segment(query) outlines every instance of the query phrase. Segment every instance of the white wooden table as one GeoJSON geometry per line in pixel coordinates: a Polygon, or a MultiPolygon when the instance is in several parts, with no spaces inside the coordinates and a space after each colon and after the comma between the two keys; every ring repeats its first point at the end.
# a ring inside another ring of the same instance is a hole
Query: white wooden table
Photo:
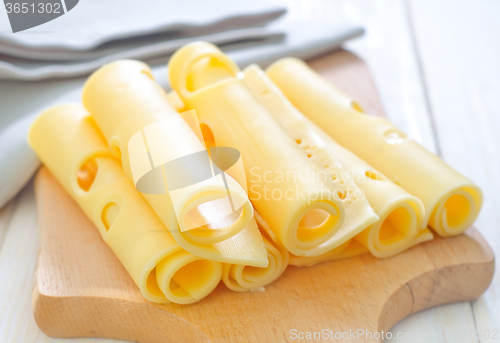
{"type": "MultiPolygon", "coordinates": [[[[496,252],[500,252],[500,135],[500,0],[290,0],[292,16],[347,23],[362,23],[368,31],[364,37],[346,44],[346,48],[357,54],[367,62],[372,71],[388,116],[397,125],[429,149],[437,153],[447,162],[480,185],[485,193],[485,205],[476,225],[496,252]]],[[[36,208],[31,182],[16,198],[0,211],[0,342],[114,342],[106,339],[55,339],[44,335],[37,327],[31,310],[31,298],[38,245],[36,208]]],[[[393,337],[400,331],[406,338],[387,340],[402,342],[500,342],[500,276],[496,273],[493,283],[485,294],[475,302],[451,304],[419,312],[405,319],[392,328],[393,337]]]]}

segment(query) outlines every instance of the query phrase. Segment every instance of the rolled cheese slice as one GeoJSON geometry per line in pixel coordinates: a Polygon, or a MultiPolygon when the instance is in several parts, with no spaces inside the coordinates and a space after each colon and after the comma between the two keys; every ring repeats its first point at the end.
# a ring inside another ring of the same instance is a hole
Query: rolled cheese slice
{"type": "Polygon", "coordinates": [[[267,69],[267,74],[293,104],[299,110],[339,143],[353,152],[407,191],[421,200],[425,208],[425,222],[441,236],[457,235],[470,227],[478,215],[483,201],[482,193],[479,187],[446,164],[442,160],[408,137],[386,119],[362,113],[360,106],[347,95],[338,90],[317,74],[303,62],[297,59],[287,58],[276,62],[267,69]]]}
{"type": "Polygon", "coordinates": [[[166,303],[171,302],[185,304],[196,302],[207,296],[217,285],[221,279],[222,267],[219,262],[211,261],[196,256],[182,249],[131,182],[125,176],[118,160],[113,157],[94,122],[82,106],[69,104],[51,108],[40,115],[31,126],[28,137],[29,142],[44,164],[78,204],[90,220],[95,224],[103,239],[113,251],[126,269],[146,299],[158,303],[166,303]]]}
{"type": "Polygon", "coordinates": [[[239,70],[235,63],[212,44],[196,42],[179,49],[171,58],[169,64],[169,77],[172,88],[179,94],[187,110],[195,109],[201,124],[207,134],[213,136],[216,146],[236,148],[240,153],[243,159],[250,199],[257,210],[275,232],[280,242],[291,252],[300,256],[309,256],[322,254],[359,232],[346,232],[341,229],[345,215],[344,207],[329,177],[325,180],[321,179],[322,171],[316,167],[256,100],[241,79],[237,77],[239,70]],[[301,219],[313,210],[321,210],[328,213],[326,220],[312,227],[301,225],[301,219]]]}
{"type": "Polygon", "coordinates": [[[229,240],[248,225],[253,215],[253,209],[244,188],[225,173],[215,173],[207,150],[187,121],[170,106],[165,92],[153,79],[150,68],[140,61],[123,60],[104,65],[88,79],[83,89],[83,102],[107,140],[113,155],[121,160],[124,172],[142,193],[155,212],[182,248],[195,255],[215,261],[230,263],[240,263],[263,267],[268,265],[261,248],[252,246],[255,242],[246,239],[248,235],[239,235],[239,241],[229,240]],[[252,254],[243,254],[237,247],[243,247],[252,254]]]}
{"type": "MultiPolygon", "coordinates": [[[[336,179],[338,189],[345,188],[344,205],[346,209],[346,219],[344,223],[359,221],[366,228],[356,236],[355,240],[363,245],[376,257],[389,257],[401,252],[414,245],[418,236],[418,242],[422,242],[422,237],[418,235],[426,226],[424,219],[424,209],[421,201],[391,181],[353,153],[343,147],[296,109],[280,90],[258,66],[252,65],[244,69],[244,78],[245,82],[256,98],[282,127],[291,135],[300,147],[312,155],[310,159],[320,167],[325,168],[336,179]],[[378,217],[377,221],[365,217],[368,212],[365,208],[370,208],[370,203],[378,217]],[[358,197],[352,196],[358,192],[358,197]]],[[[339,258],[352,255],[354,251],[360,251],[353,240],[350,244],[346,243],[318,257],[317,261],[329,260],[334,257],[339,258]]],[[[301,257],[291,258],[292,263],[299,265],[297,261],[301,257]]],[[[432,235],[429,231],[424,237],[432,240],[432,235]]],[[[311,260],[305,258],[304,263],[311,264],[311,260]]]]}
{"type": "Polygon", "coordinates": [[[289,251],[276,240],[272,239],[268,232],[272,232],[269,226],[259,214],[255,211],[255,218],[263,238],[266,248],[268,256],[269,264],[267,268],[261,268],[242,265],[228,264],[223,264],[222,280],[227,287],[232,290],[237,292],[256,291],[263,291],[264,287],[270,284],[279,278],[287,268],[289,260],[289,251]]]}

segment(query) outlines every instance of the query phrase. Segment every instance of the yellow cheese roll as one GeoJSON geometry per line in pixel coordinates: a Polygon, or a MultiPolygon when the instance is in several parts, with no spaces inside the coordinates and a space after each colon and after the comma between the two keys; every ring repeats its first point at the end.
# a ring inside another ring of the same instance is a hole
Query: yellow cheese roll
{"type": "Polygon", "coordinates": [[[441,236],[457,235],[470,227],[478,215],[483,201],[482,193],[478,186],[460,174],[436,156],[414,141],[384,118],[364,114],[354,100],[328,83],[303,62],[297,59],[288,58],[277,61],[267,69],[267,74],[293,104],[299,110],[339,143],[350,150],[404,189],[421,200],[425,209],[424,221],[441,236]]]}

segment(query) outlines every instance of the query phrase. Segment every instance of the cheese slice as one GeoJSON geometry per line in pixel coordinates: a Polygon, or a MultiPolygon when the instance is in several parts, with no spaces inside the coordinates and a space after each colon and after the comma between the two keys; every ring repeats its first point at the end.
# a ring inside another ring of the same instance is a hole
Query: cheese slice
{"type": "Polygon", "coordinates": [[[407,191],[421,200],[425,209],[424,221],[441,236],[457,235],[470,227],[478,215],[483,201],[482,193],[479,187],[446,164],[442,160],[408,137],[386,119],[362,113],[359,105],[351,98],[335,88],[317,74],[302,61],[290,58],[277,61],[267,69],[267,74],[293,104],[299,110],[339,143],[353,152],[407,191]]]}
{"type": "MultiPolygon", "coordinates": [[[[425,228],[423,204],[420,200],[392,182],[360,158],[340,145],[310,120],[297,110],[279,89],[257,65],[251,65],[244,70],[244,80],[256,98],[297,143],[311,154],[311,161],[324,168],[336,178],[337,188],[345,192],[344,204],[346,209],[346,220],[344,224],[351,222],[366,228],[356,236],[354,241],[348,242],[314,259],[305,258],[299,264],[300,256],[291,259],[295,265],[309,264],[336,258],[351,256],[356,252],[364,252],[357,248],[356,242],[363,244],[375,257],[390,257],[414,245],[420,230],[425,228]],[[366,208],[371,208],[370,203],[378,217],[374,221],[366,208]]],[[[424,236],[432,240],[432,233],[424,236]]],[[[420,235],[417,241],[421,242],[420,235]]]]}
{"type": "MultiPolygon", "coordinates": [[[[300,267],[310,267],[319,263],[342,259],[356,256],[371,252],[366,246],[366,244],[360,243],[358,236],[348,241],[342,245],[322,255],[313,257],[306,257],[290,255],[289,264],[300,267]]],[[[415,237],[405,245],[405,249],[433,239],[433,235],[429,228],[424,229],[419,231],[415,237]]],[[[383,257],[393,256],[394,254],[383,257]]],[[[369,232],[369,230],[365,230],[364,232],[369,232]]]]}
{"type": "Polygon", "coordinates": [[[341,245],[334,249],[333,249],[326,253],[319,256],[309,257],[290,255],[289,264],[299,267],[310,267],[315,265],[319,263],[331,261],[346,258],[352,257],[367,253],[370,251],[355,239],[350,239],[341,245]]]}
{"type": "Polygon", "coordinates": [[[90,220],[95,224],[103,239],[110,247],[126,269],[146,299],[158,303],[172,302],[182,304],[192,303],[200,300],[212,292],[221,279],[222,267],[219,262],[211,261],[196,256],[182,249],[123,172],[119,160],[113,157],[93,120],[81,105],[69,104],[51,108],[40,115],[31,126],[28,137],[29,143],[46,166],[82,209],[90,220]]]}
{"type": "MultiPolygon", "coordinates": [[[[254,96],[283,129],[292,137],[299,147],[310,156],[310,160],[320,168],[324,169],[331,177],[337,191],[342,199],[346,213],[346,218],[343,224],[343,229],[352,232],[360,232],[379,220],[378,216],[370,205],[369,200],[365,195],[363,189],[356,184],[355,177],[359,177],[358,173],[353,172],[351,163],[354,156],[347,156],[351,158],[340,159],[337,150],[342,149],[342,153],[349,153],[341,147],[300,113],[293,106],[258,66],[252,65],[244,70],[244,81],[254,96]]],[[[363,182],[365,180],[364,170],[362,171],[363,182]]]]}
{"type": "Polygon", "coordinates": [[[234,179],[222,172],[217,173],[206,148],[201,141],[201,132],[197,135],[192,126],[170,106],[165,92],[153,79],[150,68],[140,61],[123,60],[104,65],[88,79],[83,89],[83,102],[107,140],[113,155],[121,160],[123,169],[128,178],[133,181],[161,220],[181,247],[192,254],[211,260],[229,263],[238,263],[261,267],[267,266],[267,256],[260,237],[246,234],[238,235],[249,223],[253,215],[253,208],[244,189],[234,179]]]}
{"type": "Polygon", "coordinates": [[[280,277],[287,268],[289,260],[289,251],[277,241],[272,239],[268,232],[272,232],[269,226],[261,216],[255,211],[255,218],[264,240],[268,256],[269,264],[267,268],[261,268],[242,265],[228,264],[223,264],[222,280],[229,289],[239,292],[254,291],[262,291],[268,285],[280,277]]]}
{"type": "Polygon", "coordinates": [[[171,58],[169,64],[169,77],[172,88],[177,91],[187,110],[195,109],[201,124],[214,138],[216,146],[236,148],[241,154],[248,183],[249,197],[256,209],[271,227],[281,243],[291,252],[300,256],[310,256],[324,253],[357,233],[341,230],[345,215],[344,207],[329,176],[311,162],[307,156],[270,116],[266,111],[255,99],[242,80],[237,77],[240,69],[214,45],[197,41],[180,49],[171,58]],[[300,223],[306,215],[313,210],[321,210],[328,213],[325,221],[313,226],[305,226],[300,223]]]}

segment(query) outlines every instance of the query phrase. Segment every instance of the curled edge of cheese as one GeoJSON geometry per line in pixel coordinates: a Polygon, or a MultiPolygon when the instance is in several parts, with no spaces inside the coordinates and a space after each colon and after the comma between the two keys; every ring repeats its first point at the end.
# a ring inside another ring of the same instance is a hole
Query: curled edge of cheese
{"type": "Polygon", "coordinates": [[[341,228],[345,215],[344,207],[331,183],[315,179],[309,182],[284,180],[277,183],[274,178],[268,182],[263,178],[253,179],[255,168],[270,173],[287,175],[292,172],[318,175],[322,172],[297,148],[295,143],[269,115],[265,109],[259,104],[239,77],[239,67],[214,45],[203,42],[196,42],[187,45],[177,51],[169,61],[169,77],[172,88],[178,93],[186,109],[195,109],[202,125],[206,125],[215,139],[216,145],[233,147],[239,150],[243,158],[247,176],[252,175],[252,179],[247,180],[250,199],[257,210],[273,229],[280,241],[289,251],[299,255],[319,255],[333,248],[339,242],[331,239],[341,228]],[[318,208],[330,214],[326,220],[313,227],[305,227],[301,225],[302,218],[318,208]],[[263,194],[266,188],[282,195],[292,189],[292,194],[285,202],[263,194]]]}
{"type": "MultiPolygon", "coordinates": [[[[170,106],[166,93],[154,80],[150,68],[142,62],[131,60],[122,60],[105,65],[91,75],[84,86],[82,96],[84,105],[94,119],[107,141],[114,156],[121,159],[124,172],[130,180],[137,181],[129,160],[144,161],[136,170],[152,170],[152,160],[155,168],[161,166],[165,178],[165,169],[162,163],[165,154],[170,157],[183,156],[206,150],[199,138],[186,121],[170,106]],[[146,144],[153,142],[159,143],[153,146],[146,144]],[[128,150],[131,142],[135,148],[128,150]]],[[[197,216],[210,220],[220,209],[214,201],[222,196],[226,198],[226,189],[223,183],[212,179],[175,191],[180,202],[172,200],[172,193],[167,190],[165,194],[142,194],[181,247],[192,254],[214,261],[246,264],[265,268],[268,262],[261,246],[261,238],[252,232],[241,233],[243,229],[248,226],[253,216],[253,208],[244,189],[230,177],[226,176],[233,199],[241,198],[244,202],[240,216],[215,219],[216,227],[200,227],[185,231],[181,227],[188,218],[187,207],[198,211],[197,216]],[[197,210],[203,206],[194,207],[201,204],[205,207],[204,211],[197,210]],[[181,218],[180,224],[176,217],[181,218]]]]}
{"type": "Polygon", "coordinates": [[[91,118],[81,105],[68,104],[50,108],[37,117],[29,130],[28,139],[29,143],[45,165],[96,226],[103,239],[109,246],[126,269],[146,299],[158,303],[172,302],[182,304],[194,303],[209,295],[221,280],[222,268],[221,263],[203,259],[187,252],[180,247],[143,198],[124,174],[118,160],[113,157],[91,118]]]}
{"type": "Polygon", "coordinates": [[[277,241],[272,238],[269,234],[272,230],[262,217],[255,210],[255,219],[262,235],[267,252],[269,264],[266,268],[261,268],[242,265],[228,264],[222,264],[222,280],[227,287],[235,292],[259,291],[279,278],[287,268],[289,260],[289,251],[277,241]]]}
{"type": "Polygon", "coordinates": [[[334,249],[326,253],[319,256],[311,257],[306,257],[300,256],[290,255],[289,264],[294,266],[301,267],[310,267],[320,263],[361,255],[369,252],[369,250],[355,239],[351,239],[334,249]]]}
{"type": "MultiPolygon", "coordinates": [[[[337,248],[332,250],[329,252],[319,256],[313,257],[306,257],[290,255],[289,264],[299,267],[310,267],[320,263],[342,259],[361,255],[366,253],[370,253],[370,250],[366,248],[365,244],[360,243],[357,237],[346,242],[337,248]]],[[[424,229],[419,231],[416,236],[412,238],[412,240],[407,242],[402,250],[406,250],[416,245],[433,239],[433,235],[429,228],[424,229]]],[[[390,257],[396,255],[393,253],[384,257],[390,257]]]]}
{"type": "MultiPolygon", "coordinates": [[[[252,65],[244,69],[244,78],[245,82],[256,98],[297,143],[311,154],[311,160],[319,166],[327,169],[336,180],[336,186],[340,189],[349,185],[352,193],[362,190],[362,198],[350,199],[349,193],[343,200],[346,208],[346,218],[344,225],[352,222],[362,224],[363,231],[359,232],[351,243],[345,240],[343,244],[317,258],[318,261],[331,259],[335,256],[343,256],[360,249],[356,249],[356,242],[362,243],[375,257],[387,257],[392,256],[412,246],[421,229],[425,228],[423,204],[420,200],[392,182],[354,154],[340,145],[295,108],[280,90],[258,66],[252,65]],[[370,203],[377,216],[374,220],[368,221],[370,212],[361,208],[371,208],[370,203]],[[353,207],[352,211],[348,210],[353,207]]],[[[432,239],[432,234],[424,236],[428,239],[432,239]]],[[[300,257],[294,256],[294,261],[300,260],[300,257]]],[[[304,262],[316,260],[304,258],[304,262]]]]}
{"type": "Polygon", "coordinates": [[[441,236],[448,236],[460,234],[472,225],[479,213],[483,202],[483,195],[479,187],[456,171],[435,155],[408,137],[386,119],[365,114],[353,99],[330,84],[315,72],[302,61],[294,58],[286,58],[277,61],[267,68],[267,74],[270,78],[296,107],[337,141],[383,173],[390,179],[423,202],[425,209],[425,222],[441,236]]]}

